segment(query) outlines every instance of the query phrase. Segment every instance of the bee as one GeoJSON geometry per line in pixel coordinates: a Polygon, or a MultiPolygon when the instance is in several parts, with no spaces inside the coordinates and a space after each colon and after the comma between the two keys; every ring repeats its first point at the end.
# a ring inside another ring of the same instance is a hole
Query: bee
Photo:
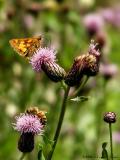
{"type": "Polygon", "coordinates": [[[31,107],[25,111],[27,112],[25,113],[32,114],[38,116],[38,117],[40,120],[40,121],[44,127],[46,125],[47,121],[46,115],[44,114],[48,113],[44,111],[40,111],[37,107],[31,107]]]}

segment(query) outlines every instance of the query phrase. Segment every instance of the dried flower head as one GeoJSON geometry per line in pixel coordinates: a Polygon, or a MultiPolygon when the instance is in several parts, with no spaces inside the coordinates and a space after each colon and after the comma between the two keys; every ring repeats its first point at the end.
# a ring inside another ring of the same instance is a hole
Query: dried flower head
{"type": "Polygon", "coordinates": [[[99,71],[100,55],[101,57],[99,50],[96,49],[97,44],[94,43],[94,41],[91,41],[88,52],[88,54],[86,54],[86,55],[83,59],[83,74],[87,75],[88,76],[95,76],[99,71]]]}
{"type": "Polygon", "coordinates": [[[113,112],[106,112],[104,115],[104,121],[108,123],[115,123],[116,121],[116,114],[113,112]]]}
{"type": "Polygon", "coordinates": [[[94,76],[98,73],[99,69],[100,56],[100,52],[96,49],[97,44],[94,44],[94,41],[91,41],[89,48],[88,53],[84,55],[81,55],[75,59],[73,64],[70,70],[66,76],[65,79],[65,83],[70,86],[78,85],[81,82],[84,75],[89,76],[94,76]]]}
{"type": "Polygon", "coordinates": [[[82,71],[82,63],[83,65],[82,60],[81,56],[80,56],[75,59],[73,64],[71,68],[67,74],[65,78],[65,83],[69,86],[74,86],[80,84],[82,81],[83,76],[82,71]]]}

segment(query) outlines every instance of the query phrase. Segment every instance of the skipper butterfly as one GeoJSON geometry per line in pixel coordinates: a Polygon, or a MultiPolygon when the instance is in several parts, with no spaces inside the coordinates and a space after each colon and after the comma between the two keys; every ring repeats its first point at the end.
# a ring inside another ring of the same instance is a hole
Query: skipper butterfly
{"type": "Polygon", "coordinates": [[[27,38],[25,38],[11,39],[9,42],[12,47],[20,56],[25,57],[29,59],[41,46],[42,45],[42,41],[43,37],[41,35],[37,37],[27,38]]]}

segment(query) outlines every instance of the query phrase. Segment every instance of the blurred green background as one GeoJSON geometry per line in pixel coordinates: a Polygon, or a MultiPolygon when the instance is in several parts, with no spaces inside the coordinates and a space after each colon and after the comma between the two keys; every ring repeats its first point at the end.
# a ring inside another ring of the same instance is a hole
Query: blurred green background
{"type": "MultiPolygon", "coordinates": [[[[101,157],[102,150],[101,146],[103,142],[107,142],[107,150],[110,155],[109,142],[109,136],[108,125],[103,120],[103,113],[107,111],[114,111],[117,115],[117,121],[113,126],[113,138],[114,156],[120,157],[119,149],[120,150],[120,102],[120,77],[119,73],[120,59],[120,7],[119,1],[105,0],[0,0],[0,160],[17,160],[21,154],[17,148],[17,141],[20,135],[12,129],[12,125],[15,116],[30,106],[38,106],[39,108],[47,111],[48,122],[46,129],[46,135],[52,140],[56,126],[62,101],[63,90],[60,83],[52,83],[43,72],[39,73],[35,73],[28,62],[13,51],[9,44],[9,39],[16,38],[30,37],[42,34],[46,37],[50,37],[50,44],[56,48],[58,62],[67,72],[72,64],[75,57],[86,52],[90,43],[90,39],[95,39],[103,43],[103,47],[100,49],[102,54],[102,62],[103,66],[98,76],[90,79],[80,94],[83,96],[90,96],[89,100],[85,102],[73,101],[68,102],[67,110],[61,133],[54,155],[53,160],[61,160],[61,156],[63,160],[76,160],[89,159],[89,157],[101,157]],[[91,14],[97,14],[102,18],[103,26],[92,36],[88,34],[90,28],[84,24],[85,16],[91,14]],[[107,20],[104,14],[108,8],[111,12],[107,13],[107,20]],[[113,20],[110,13],[115,14],[113,20]],[[104,67],[109,64],[108,71],[104,67]]],[[[36,140],[36,146],[33,152],[25,158],[30,160],[37,159],[39,136],[36,140]]],[[[74,86],[71,90],[71,93],[74,89],[74,86]]]]}

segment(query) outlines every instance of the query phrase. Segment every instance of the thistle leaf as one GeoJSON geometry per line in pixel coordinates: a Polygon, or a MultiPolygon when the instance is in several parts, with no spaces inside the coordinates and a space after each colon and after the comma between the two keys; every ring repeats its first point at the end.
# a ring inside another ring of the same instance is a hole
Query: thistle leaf
{"type": "Polygon", "coordinates": [[[91,98],[90,97],[82,96],[78,96],[69,100],[72,100],[70,101],[81,102],[87,101],[91,98]]]}

